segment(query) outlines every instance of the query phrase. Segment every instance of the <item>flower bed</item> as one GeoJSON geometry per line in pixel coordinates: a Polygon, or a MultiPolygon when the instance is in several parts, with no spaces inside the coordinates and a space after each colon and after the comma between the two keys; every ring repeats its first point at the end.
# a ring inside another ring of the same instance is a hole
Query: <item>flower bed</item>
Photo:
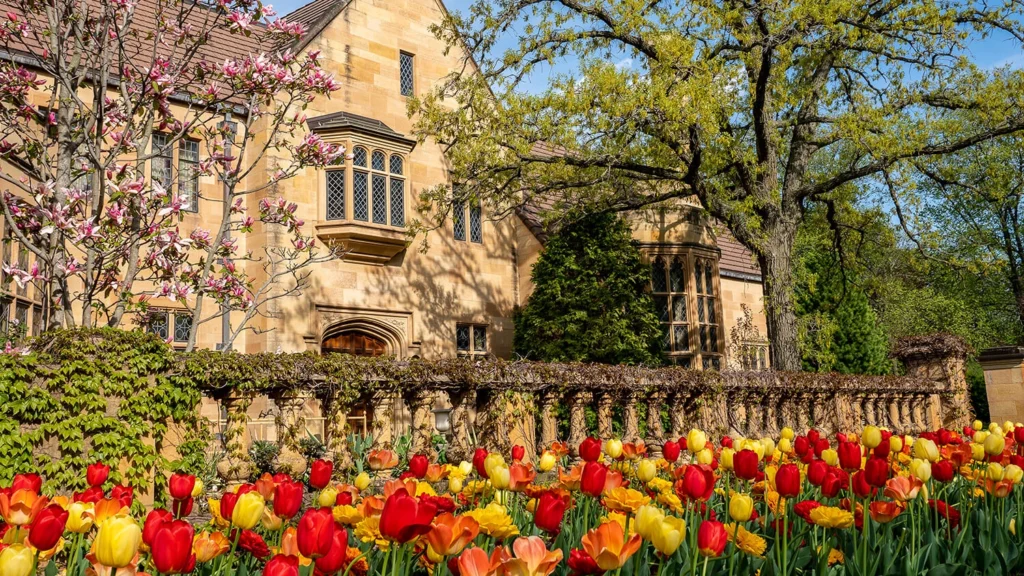
{"type": "Polygon", "coordinates": [[[477,449],[472,462],[439,465],[418,454],[404,460],[389,450],[372,451],[363,462],[370,472],[340,471],[324,460],[311,463],[306,484],[285,475],[268,475],[218,497],[204,494],[202,483],[183,473],[169,477],[167,507],[132,515],[133,490],[111,483],[104,463],[89,467],[85,492],[42,496],[42,478],[32,473],[19,474],[11,486],[0,489],[0,575],[27,576],[32,573],[109,576],[143,574],[265,574],[276,576],[324,574],[440,575],[653,574],[909,574],[1014,573],[1024,565],[1016,522],[1024,511],[1021,490],[1014,490],[1024,474],[1024,427],[974,424],[960,433],[941,429],[912,439],[867,426],[861,433],[825,438],[813,430],[799,436],[786,428],[778,439],[708,438],[698,429],[654,452],[643,445],[587,438],[579,447],[580,463],[569,462],[567,445],[555,442],[534,464],[524,463],[521,446],[504,455],[477,449]],[[210,519],[202,522],[188,520],[199,499],[208,499],[210,519]]]}

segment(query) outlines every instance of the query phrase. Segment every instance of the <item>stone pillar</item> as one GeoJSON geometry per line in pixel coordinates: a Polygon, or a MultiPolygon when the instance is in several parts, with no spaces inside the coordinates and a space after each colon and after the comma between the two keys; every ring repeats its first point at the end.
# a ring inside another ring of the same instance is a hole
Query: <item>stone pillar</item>
{"type": "Polygon", "coordinates": [[[277,431],[277,443],[280,450],[278,457],[278,465],[281,470],[289,472],[294,475],[302,474],[306,467],[306,461],[298,449],[298,441],[305,433],[305,419],[302,413],[306,399],[303,395],[293,392],[286,392],[272,397],[280,412],[275,419],[277,431]]]}
{"type": "Polygon", "coordinates": [[[901,427],[901,420],[900,407],[897,398],[891,397],[887,399],[888,420],[889,420],[888,424],[893,431],[899,432],[901,427]]]}
{"type": "Polygon", "coordinates": [[[575,391],[569,393],[570,419],[570,429],[567,441],[570,452],[573,457],[578,457],[579,444],[588,436],[585,411],[586,404],[590,402],[592,397],[591,393],[586,391],[575,391]]]}
{"type": "Polygon", "coordinates": [[[613,415],[614,397],[608,392],[602,392],[597,395],[597,407],[596,411],[597,421],[598,435],[603,441],[611,438],[613,431],[613,415]]]}
{"type": "Polygon", "coordinates": [[[835,431],[850,432],[855,431],[854,402],[850,395],[846,393],[837,393],[835,397],[836,407],[836,414],[835,431]]]}
{"type": "Polygon", "coordinates": [[[538,453],[549,448],[558,439],[556,405],[558,398],[558,394],[552,390],[548,389],[541,393],[540,400],[541,436],[539,440],[538,453]]]}
{"type": "Polygon", "coordinates": [[[990,420],[1001,423],[1008,420],[1014,423],[1024,421],[1024,346],[1008,346],[983,350],[978,358],[983,369],[989,410],[990,420]]]}
{"type": "Polygon", "coordinates": [[[645,441],[648,447],[652,457],[660,457],[662,445],[664,444],[665,438],[661,416],[661,409],[664,403],[666,396],[665,392],[659,390],[651,392],[647,396],[647,413],[646,417],[647,433],[645,441]]]}
{"type": "Polygon", "coordinates": [[[432,439],[435,429],[433,410],[435,399],[434,390],[419,388],[407,396],[406,401],[411,413],[412,421],[412,435],[410,449],[410,454],[423,454],[432,462],[436,456],[432,443],[432,439]]]}
{"type": "Polygon", "coordinates": [[[810,411],[810,399],[806,394],[801,394],[796,399],[796,416],[797,430],[799,434],[805,434],[809,428],[811,416],[810,411]]]}
{"type": "Polygon", "coordinates": [[[905,396],[901,396],[899,401],[900,407],[899,432],[909,433],[913,426],[912,414],[911,413],[913,400],[905,396]]]}
{"type": "Polygon", "coordinates": [[[327,446],[332,455],[332,459],[336,470],[348,470],[352,465],[352,460],[347,440],[348,429],[348,414],[350,407],[347,403],[343,401],[338,393],[335,391],[321,400],[322,411],[325,416],[325,423],[324,430],[327,441],[327,446]]]}
{"type": "Polygon", "coordinates": [[[382,390],[373,394],[371,402],[372,414],[372,434],[375,449],[391,449],[394,439],[394,399],[393,392],[389,390],[382,390]]]}
{"type": "Polygon", "coordinates": [[[639,395],[636,391],[631,391],[626,394],[624,399],[623,420],[623,442],[627,442],[634,443],[640,440],[639,429],[639,420],[637,406],[639,399],[639,395]]]}
{"type": "Polygon", "coordinates": [[[893,355],[904,364],[908,376],[920,378],[936,385],[946,400],[940,400],[936,416],[941,426],[956,430],[970,424],[973,418],[965,372],[965,365],[970,349],[961,338],[947,334],[902,338],[895,346],[893,355]]]}
{"type": "Polygon", "coordinates": [[[687,394],[682,392],[676,392],[671,395],[672,400],[668,406],[670,421],[670,436],[674,439],[678,439],[687,433],[686,422],[686,410],[689,403],[689,398],[687,394]]]}
{"type": "Polygon", "coordinates": [[[252,468],[251,462],[248,455],[250,440],[247,428],[248,419],[247,410],[251,402],[251,397],[228,397],[221,400],[222,405],[226,413],[226,420],[223,431],[223,436],[225,455],[217,465],[218,475],[225,480],[229,487],[237,486],[248,481],[252,468]]]}
{"type": "Polygon", "coordinates": [[[448,450],[449,460],[453,462],[466,461],[471,460],[473,447],[470,440],[471,420],[471,407],[475,406],[476,400],[476,391],[471,389],[463,389],[456,391],[450,391],[449,396],[452,408],[450,415],[452,440],[448,450]]]}

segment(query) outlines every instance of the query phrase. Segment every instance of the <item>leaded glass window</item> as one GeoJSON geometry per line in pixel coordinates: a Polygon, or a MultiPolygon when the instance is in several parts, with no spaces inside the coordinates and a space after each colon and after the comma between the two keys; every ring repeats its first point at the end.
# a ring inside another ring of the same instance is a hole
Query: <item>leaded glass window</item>
{"type": "Polygon", "coordinates": [[[191,315],[184,313],[176,313],[174,316],[174,331],[173,340],[176,342],[187,342],[189,339],[191,334],[193,323],[191,315]]]}
{"type": "Polygon", "coordinates": [[[366,172],[356,171],[353,174],[353,219],[361,221],[369,221],[368,176],[366,172]]]}
{"type": "Polygon", "coordinates": [[[469,212],[470,230],[470,241],[477,243],[482,243],[482,217],[480,205],[477,203],[470,206],[469,212]]]}
{"type": "Polygon", "coordinates": [[[486,325],[456,324],[456,343],[457,355],[463,357],[484,357],[488,355],[487,340],[487,329],[486,325]]]}
{"type": "Polygon", "coordinates": [[[151,176],[153,181],[160,184],[165,190],[170,191],[173,183],[173,150],[168,144],[168,136],[163,133],[155,133],[152,137],[152,153],[155,155],[152,160],[151,176]]]}
{"type": "Polygon", "coordinates": [[[373,222],[377,224],[387,224],[387,197],[388,193],[387,188],[387,179],[385,176],[374,174],[372,178],[373,191],[372,192],[373,214],[373,222]]]}
{"type": "Polygon", "coordinates": [[[390,159],[390,173],[394,175],[403,175],[403,160],[401,156],[396,155],[392,155],[390,159]]]}
{"type": "Polygon", "coordinates": [[[405,189],[403,179],[392,178],[390,182],[390,198],[391,226],[404,227],[404,193],[405,189]]]}
{"type": "Polygon", "coordinates": [[[377,150],[373,152],[372,157],[371,168],[376,171],[385,171],[386,156],[382,151],[377,150]]]}
{"type": "Polygon", "coordinates": [[[690,327],[687,309],[688,304],[685,281],[685,255],[656,255],[651,262],[651,288],[657,314],[665,332],[663,343],[664,351],[670,356],[670,360],[677,363],[685,356],[689,356],[692,352],[690,345],[689,331],[690,327]]]}
{"type": "Polygon", "coordinates": [[[345,217],[345,174],[344,170],[329,170],[327,173],[327,220],[343,220],[345,217]]]}
{"type": "Polygon", "coordinates": [[[178,175],[179,193],[182,203],[182,210],[193,212],[198,212],[199,206],[199,171],[198,167],[199,161],[199,142],[191,139],[184,139],[179,141],[178,175]]]}
{"type": "Polygon", "coordinates": [[[148,331],[156,335],[165,341],[168,336],[169,325],[168,322],[168,313],[165,311],[150,311],[148,323],[147,327],[148,331]]]}
{"type": "Polygon", "coordinates": [[[453,202],[453,229],[455,239],[465,241],[466,239],[465,212],[464,204],[461,202],[453,202]]]}
{"type": "Polygon", "coordinates": [[[694,258],[694,274],[697,310],[697,321],[699,325],[699,343],[701,353],[716,357],[712,360],[705,359],[704,366],[716,369],[720,368],[720,360],[717,356],[721,351],[721,346],[719,340],[720,333],[714,282],[714,263],[710,260],[703,258],[694,258]]]}
{"type": "Polygon", "coordinates": [[[400,83],[400,92],[402,96],[412,96],[414,92],[414,55],[401,51],[399,63],[400,83]]]}
{"type": "Polygon", "coordinates": [[[367,152],[365,148],[360,147],[356,147],[353,152],[353,165],[360,167],[367,167],[367,152]]]}

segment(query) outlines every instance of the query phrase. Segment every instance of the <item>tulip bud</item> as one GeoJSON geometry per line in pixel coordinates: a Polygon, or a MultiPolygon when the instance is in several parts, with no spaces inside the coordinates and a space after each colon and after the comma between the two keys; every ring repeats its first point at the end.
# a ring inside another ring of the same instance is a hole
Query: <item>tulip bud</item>
{"type": "Polygon", "coordinates": [[[984,445],[979,443],[971,443],[972,456],[972,460],[977,461],[981,461],[985,459],[985,454],[984,445]]]}
{"type": "Polygon", "coordinates": [[[763,453],[761,454],[761,458],[770,457],[775,453],[776,445],[773,439],[766,437],[759,440],[763,448],[763,453]]]}
{"type": "Polygon", "coordinates": [[[733,494],[729,501],[729,515],[735,522],[747,522],[751,517],[755,506],[752,499],[748,494],[733,494]]]}
{"type": "Polygon", "coordinates": [[[972,442],[979,444],[983,444],[985,440],[989,435],[988,431],[983,430],[981,431],[977,431],[972,437],[972,442]]]}
{"type": "Polygon", "coordinates": [[[1004,478],[1015,484],[1019,483],[1024,477],[1024,469],[1017,465],[1013,464],[1009,464],[1004,469],[1004,478]]]}
{"type": "Polygon", "coordinates": [[[448,487],[450,493],[456,494],[461,492],[463,488],[463,482],[461,478],[451,477],[453,478],[449,478],[448,487]]]}
{"type": "Polygon", "coordinates": [[[358,474],[354,480],[354,484],[357,489],[361,491],[365,490],[369,486],[371,482],[370,476],[366,472],[362,472],[358,474]]]}
{"type": "Polygon", "coordinates": [[[913,445],[912,453],[913,457],[934,462],[941,458],[937,447],[933,441],[925,438],[918,438],[913,445]]]}
{"type": "Polygon", "coordinates": [[[505,462],[501,454],[495,453],[490,453],[484,460],[484,469],[488,476],[490,477],[494,468],[498,466],[505,466],[505,462]]]}
{"type": "Polygon", "coordinates": [[[622,455],[623,447],[622,441],[617,439],[609,439],[605,444],[605,453],[613,459],[618,459],[622,455]]]}
{"type": "Polygon", "coordinates": [[[657,476],[657,467],[653,461],[646,459],[639,462],[637,469],[637,476],[641,481],[645,483],[649,482],[657,476]]]}
{"type": "Polygon", "coordinates": [[[1005,440],[1002,435],[992,434],[985,439],[984,448],[986,454],[993,456],[1001,454],[1005,447],[1005,440]]]}
{"type": "Polygon", "coordinates": [[[911,461],[909,466],[911,474],[923,482],[928,482],[931,478],[931,464],[927,459],[916,458],[911,461]]]}
{"type": "Polygon", "coordinates": [[[192,491],[191,495],[193,498],[197,498],[202,495],[204,489],[204,485],[201,479],[197,477],[195,480],[195,484],[192,491]]]}
{"type": "Polygon", "coordinates": [[[783,437],[780,440],[777,447],[779,451],[785,454],[790,454],[793,452],[793,448],[791,440],[783,437]]]}
{"type": "Polygon", "coordinates": [[[999,428],[998,424],[994,422],[991,422],[988,427],[989,432],[992,433],[996,433],[999,428]]]}
{"type": "Polygon", "coordinates": [[[261,520],[265,506],[265,502],[261,494],[255,491],[251,491],[239,496],[232,511],[231,517],[231,521],[233,525],[244,530],[248,530],[254,528],[261,520]]]}
{"type": "Polygon", "coordinates": [[[321,491],[318,498],[318,502],[321,507],[333,507],[337,501],[338,491],[335,487],[327,487],[321,491]]]}
{"type": "Polygon", "coordinates": [[[721,451],[719,461],[720,466],[725,470],[732,470],[734,467],[734,457],[735,453],[734,449],[730,448],[723,448],[721,451]]]}
{"type": "Polygon", "coordinates": [[[713,453],[710,449],[706,448],[696,454],[696,459],[699,464],[705,465],[709,465],[713,462],[714,458],[713,453]]]}
{"type": "Polygon", "coordinates": [[[1005,432],[1011,432],[1014,426],[1011,421],[1008,420],[1003,422],[1002,426],[1002,430],[1005,432]]]}
{"type": "Polygon", "coordinates": [[[979,420],[975,420],[972,425],[973,430],[978,431],[982,430],[983,426],[983,422],[979,420]]]}
{"type": "Polygon", "coordinates": [[[795,434],[792,428],[785,426],[781,431],[780,436],[782,439],[791,440],[795,438],[795,434]]]}
{"type": "Polygon", "coordinates": [[[653,536],[654,532],[660,529],[660,525],[665,516],[656,506],[644,505],[639,508],[636,515],[635,526],[638,534],[649,541],[653,536]]]}
{"type": "Polygon", "coordinates": [[[553,469],[557,462],[557,458],[551,451],[545,450],[540,457],[538,467],[541,472],[547,472],[553,469]]]}
{"type": "Polygon", "coordinates": [[[869,449],[875,449],[882,441],[880,429],[874,426],[869,425],[864,428],[862,432],[862,444],[869,449]]]}
{"type": "Polygon", "coordinates": [[[502,490],[506,489],[510,484],[510,472],[509,468],[503,465],[496,465],[489,469],[489,477],[492,485],[495,489],[502,490]]]}
{"type": "Polygon", "coordinates": [[[986,475],[988,479],[992,481],[997,482],[1003,479],[1004,475],[1004,470],[1000,463],[994,462],[990,462],[986,470],[986,475]]]}
{"type": "Polygon", "coordinates": [[[96,536],[93,542],[92,549],[98,562],[106,567],[115,568],[123,568],[129,565],[135,557],[142,540],[142,532],[135,520],[126,516],[112,516],[101,522],[96,536]]]}
{"type": "Polygon", "coordinates": [[[81,534],[88,533],[93,527],[94,517],[92,512],[94,506],[92,503],[78,502],[72,502],[68,507],[69,516],[67,521],[66,528],[73,533],[81,534]]]}
{"type": "Polygon", "coordinates": [[[707,439],[705,434],[703,431],[696,429],[691,429],[687,436],[687,448],[692,454],[696,454],[706,447],[707,439]]]}
{"type": "Polygon", "coordinates": [[[838,452],[834,449],[830,448],[822,451],[821,455],[821,459],[826,462],[830,466],[837,466],[839,461],[838,452]]]}
{"type": "Polygon", "coordinates": [[[32,548],[19,544],[13,544],[0,551],[0,574],[7,576],[29,576],[33,573],[33,569],[35,565],[35,552],[32,548]]]}
{"type": "Polygon", "coordinates": [[[472,463],[465,461],[461,461],[458,467],[463,476],[467,476],[473,471],[473,467],[472,463]]]}
{"type": "Polygon", "coordinates": [[[903,440],[900,436],[894,435],[889,438],[890,448],[890,452],[894,453],[898,453],[902,451],[904,445],[903,440]]]}

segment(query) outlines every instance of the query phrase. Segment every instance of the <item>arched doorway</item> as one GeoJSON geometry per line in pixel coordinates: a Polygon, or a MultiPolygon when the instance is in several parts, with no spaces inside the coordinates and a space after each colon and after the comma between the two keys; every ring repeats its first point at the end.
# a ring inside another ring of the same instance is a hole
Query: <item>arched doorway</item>
{"type": "Polygon", "coordinates": [[[322,343],[321,352],[325,354],[330,353],[339,353],[360,356],[381,356],[387,353],[388,347],[384,340],[361,331],[349,330],[327,338],[322,343]]]}

